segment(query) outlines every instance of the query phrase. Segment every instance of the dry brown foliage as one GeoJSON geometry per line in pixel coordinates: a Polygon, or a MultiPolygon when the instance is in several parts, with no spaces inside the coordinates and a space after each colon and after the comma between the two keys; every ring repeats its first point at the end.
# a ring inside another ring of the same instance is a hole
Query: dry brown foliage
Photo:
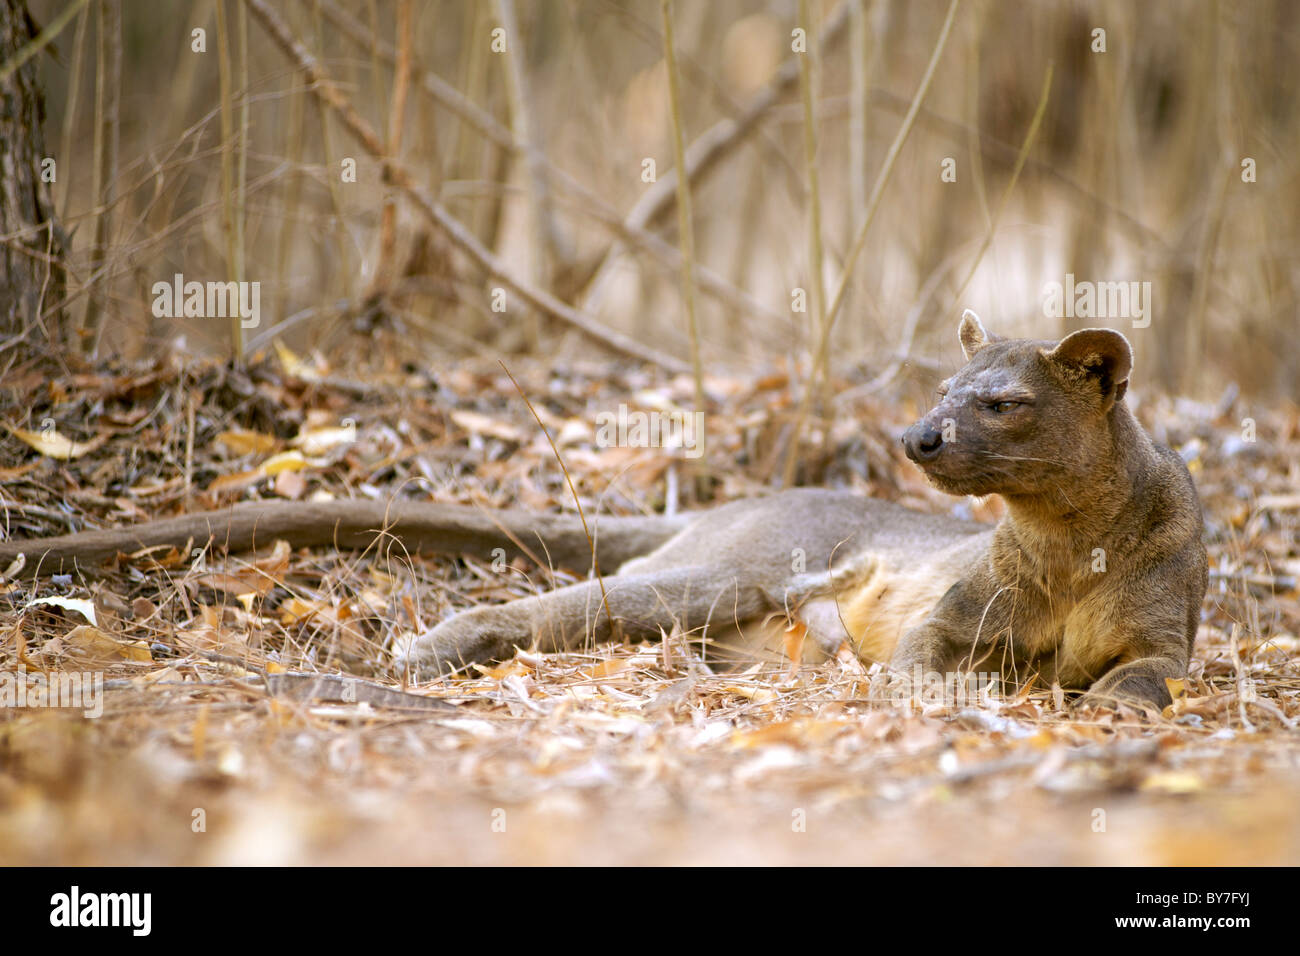
{"type": "MultiPolygon", "coordinates": [[[[468,677],[402,689],[388,669],[392,645],[454,608],[526,594],[580,574],[522,563],[506,569],[456,557],[407,555],[395,544],[361,554],[268,547],[256,556],[127,555],[102,579],[53,581],[19,569],[2,587],[0,670],[102,671],[106,683],[102,718],[36,708],[0,708],[0,859],[4,862],[902,862],[1285,863],[1300,849],[1300,814],[1292,795],[1300,777],[1300,607],[1296,600],[1300,409],[1255,414],[1258,441],[1242,441],[1242,406],[1231,394],[1215,407],[1139,394],[1134,398],[1145,425],[1188,457],[1207,505],[1214,576],[1191,674],[1164,716],[1154,722],[1129,712],[1067,710],[1045,688],[983,706],[888,709],[865,702],[866,671],[849,657],[822,666],[762,665],[738,674],[705,669],[679,633],[646,645],[607,645],[553,657],[528,652],[468,677]],[[277,674],[306,672],[363,676],[352,696],[276,682],[277,674]],[[97,628],[75,611],[28,603],[36,596],[93,600],[97,628]]],[[[484,361],[416,374],[391,362],[346,371],[287,353],[239,372],[217,364],[135,366],[8,390],[3,416],[39,440],[42,417],[87,451],[63,462],[12,436],[0,443],[5,533],[16,538],[121,522],[255,497],[414,495],[481,505],[571,511],[573,504],[548,444],[500,366],[484,361]]],[[[511,369],[558,443],[585,509],[627,513],[658,510],[690,491],[667,450],[595,447],[593,413],[625,403],[644,410],[692,401],[692,381],[575,362],[560,370],[525,361],[511,369]]],[[[969,507],[929,490],[896,450],[911,409],[850,396],[855,381],[840,381],[842,412],[828,436],[806,435],[805,477],[937,510],[969,507]]],[[[709,379],[709,467],[722,498],[759,492],[770,481],[798,399],[784,376],[709,379]]],[[[973,504],[977,517],[996,518],[994,501],[973,504]]]]}

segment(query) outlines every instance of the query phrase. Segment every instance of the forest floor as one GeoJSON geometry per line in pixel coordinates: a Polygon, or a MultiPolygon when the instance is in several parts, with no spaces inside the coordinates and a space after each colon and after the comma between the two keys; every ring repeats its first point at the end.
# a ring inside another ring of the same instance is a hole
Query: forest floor
{"type": "MultiPolygon", "coordinates": [[[[975,706],[883,707],[866,702],[867,670],[846,656],[818,666],[771,663],[733,674],[703,669],[679,634],[651,644],[598,646],[562,656],[528,654],[463,677],[406,685],[392,668],[393,648],[455,609],[543,590],[586,572],[375,548],[365,554],[269,546],[253,555],[169,551],[127,555],[95,574],[53,576],[32,567],[0,569],[0,675],[102,673],[102,715],[32,706],[0,706],[0,864],[441,863],[874,863],[1293,864],[1300,860],[1300,407],[1253,408],[1230,392],[1214,406],[1138,392],[1133,400],[1144,425],[1188,460],[1205,503],[1213,576],[1190,674],[1163,715],[1064,706],[1047,687],[975,706]],[[302,672],[355,675],[368,681],[357,700],[330,700],[275,677],[302,672]],[[381,684],[411,696],[366,699],[381,684]]],[[[0,534],[19,539],[118,525],[259,498],[411,497],[497,508],[575,510],[551,447],[500,364],[480,360],[424,372],[398,367],[335,370],[284,351],[245,370],[198,362],[6,377],[0,399],[0,534]]],[[[596,445],[596,412],[691,406],[690,381],[572,361],[561,374],[522,360],[510,368],[552,436],[588,513],[656,513],[687,499],[693,475],[679,452],[596,445]]],[[[801,481],[853,489],[923,509],[997,520],[997,500],[957,502],[930,489],[899,453],[897,437],[919,409],[869,394],[847,381],[828,434],[808,430],[801,481]]],[[[772,488],[797,402],[784,375],[755,380],[710,378],[707,463],[718,501],[772,488]]]]}

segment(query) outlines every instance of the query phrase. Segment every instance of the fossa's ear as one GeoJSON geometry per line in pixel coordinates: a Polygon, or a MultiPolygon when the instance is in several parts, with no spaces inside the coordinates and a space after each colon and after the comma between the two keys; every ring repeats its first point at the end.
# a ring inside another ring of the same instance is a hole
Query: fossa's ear
{"type": "Polygon", "coordinates": [[[1108,329],[1083,329],[1066,336],[1050,351],[1044,353],[1049,360],[1073,370],[1080,370],[1097,383],[1103,403],[1106,408],[1123,397],[1126,391],[1133,361],[1130,343],[1122,333],[1108,329]]]}
{"type": "Polygon", "coordinates": [[[1002,337],[989,334],[985,329],[976,313],[967,308],[963,313],[959,328],[959,338],[965,358],[970,361],[979,350],[996,341],[1000,341],[1002,337]]]}

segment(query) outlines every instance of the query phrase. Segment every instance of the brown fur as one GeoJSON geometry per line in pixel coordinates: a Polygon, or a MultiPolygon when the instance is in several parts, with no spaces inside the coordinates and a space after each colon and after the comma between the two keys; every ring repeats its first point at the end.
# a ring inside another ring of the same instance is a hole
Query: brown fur
{"type": "MultiPolygon", "coordinates": [[[[993,340],[969,312],[959,331],[969,363],[944,385],[942,401],[908,432],[904,443],[936,486],[954,494],[1002,494],[1008,514],[994,530],[841,493],[802,489],[727,505],[703,515],[651,554],[628,563],[605,581],[609,611],[625,633],[650,636],[677,625],[721,646],[770,649],[792,622],[806,626],[815,652],[829,653],[846,640],[861,656],[892,665],[874,689],[881,692],[916,672],[998,671],[1020,683],[1031,678],[1090,693],[1093,698],[1163,706],[1171,697],[1164,681],[1185,676],[1207,581],[1200,506],[1188,472],[1174,452],[1152,443],[1123,402],[1132,356],[1124,336],[1108,330],[1083,330],[1061,341],[993,340]]],[[[423,635],[405,659],[413,665],[441,670],[508,655],[516,644],[554,650],[613,635],[597,582],[586,582],[548,594],[460,614],[423,635]]]]}
{"type": "Polygon", "coordinates": [[[1082,330],[1057,343],[991,340],[970,313],[960,331],[969,364],[943,386],[944,398],[908,435],[949,418],[957,440],[921,465],[936,486],[955,493],[1001,493],[1008,513],[995,532],[986,555],[962,573],[925,622],[895,648],[892,663],[942,671],[960,660],[987,659],[1018,674],[1035,671],[1067,688],[1088,688],[1094,697],[1125,698],[1162,706],[1170,701],[1165,680],[1185,676],[1208,576],[1200,507],[1191,478],[1178,455],[1151,442],[1122,400],[1131,367],[1131,349],[1121,334],[1107,330],[1082,330]],[[970,632],[977,615],[980,620],[978,636],[970,632]],[[1018,404],[994,409],[1004,399],[1018,404]]]}

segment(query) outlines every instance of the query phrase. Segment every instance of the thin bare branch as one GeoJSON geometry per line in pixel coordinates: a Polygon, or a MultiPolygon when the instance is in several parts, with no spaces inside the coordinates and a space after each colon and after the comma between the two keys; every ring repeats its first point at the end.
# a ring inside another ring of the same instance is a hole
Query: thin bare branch
{"type": "MultiPolygon", "coordinates": [[[[669,270],[681,269],[680,251],[650,230],[629,225],[624,217],[581,181],[557,165],[544,154],[517,140],[507,128],[450,84],[431,71],[420,70],[420,85],[423,92],[435,102],[463,120],[466,124],[492,143],[516,155],[525,155],[543,166],[556,185],[588,205],[584,212],[609,227],[615,237],[656,257],[669,270]]],[[[742,314],[760,316],[783,325],[791,324],[790,314],[771,307],[729,282],[715,271],[697,263],[696,276],[699,290],[742,314]]],[[[341,34],[363,45],[365,27],[330,0],[321,0],[320,8],[323,14],[340,28],[341,34]]],[[[377,38],[373,46],[380,58],[391,65],[397,54],[392,46],[377,38]]]]}
{"type": "Polygon", "coordinates": [[[599,343],[621,354],[654,364],[673,372],[685,371],[687,366],[677,358],[660,352],[623,334],[604,327],[594,318],[569,306],[549,293],[516,276],[460,222],[420,186],[404,164],[388,155],[376,131],[356,111],[314,56],[293,36],[280,16],[263,0],[243,0],[275,43],[311,80],[313,93],[336,114],[347,129],[371,155],[383,163],[386,178],[405,193],[428,220],[483,270],[511,289],[530,305],[580,330],[599,343]]]}
{"type": "MultiPolygon", "coordinates": [[[[697,185],[733,150],[750,135],[779,100],[796,85],[799,75],[798,59],[790,59],[784,63],[768,85],[751,99],[740,117],[721,120],[696,139],[686,151],[685,166],[689,182],[697,185]]],[[[677,170],[671,170],[645,191],[623,221],[628,228],[638,230],[653,226],[670,210],[675,201],[677,170]]],[[[823,25],[817,43],[819,55],[825,56],[841,38],[848,23],[850,0],[843,0],[823,25]]],[[[622,246],[616,243],[607,252],[589,287],[584,303],[589,310],[595,310],[602,297],[613,263],[622,253],[622,246]]]]}

